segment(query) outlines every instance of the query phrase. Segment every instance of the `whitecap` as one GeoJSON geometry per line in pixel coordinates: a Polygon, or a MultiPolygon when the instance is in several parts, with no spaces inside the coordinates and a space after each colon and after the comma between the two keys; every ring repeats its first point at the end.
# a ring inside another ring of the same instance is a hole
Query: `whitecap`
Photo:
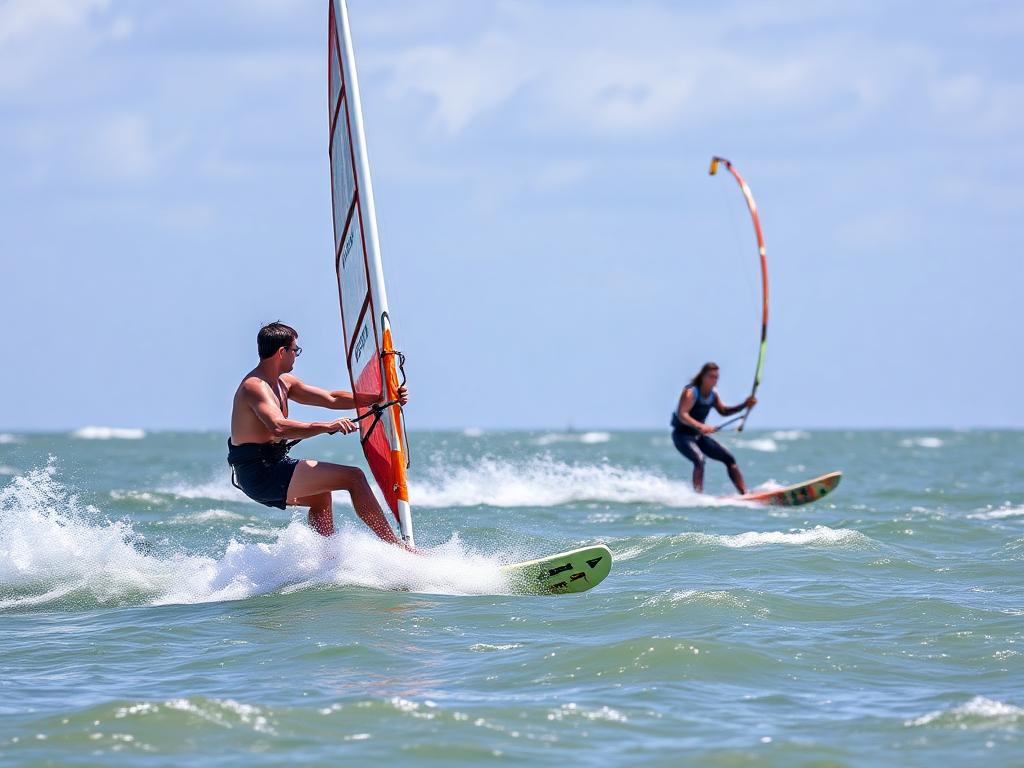
{"type": "Polygon", "coordinates": [[[203,483],[180,483],[160,488],[158,492],[169,494],[182,499],[207,499],[217,501],[229,501],[236,502],[249,500],[244,493],[233,486],[231,482],[229,471],[226,470],[223,476],[203,483]]]}
{"type": "Polygon", "coordinates": [[[119,428],[99,426],[89,426],[78,429],[71,433],[71,437],[79,439],[101,440],[120,439],[125,439],[133,440],[145,438],[146,434],[144,430],[135,428],[119,428]]]}
{"type": "Polygon", "coordinates": [[[231,511],[220,509],[210,509],[204,511],[177,515],[169,520],[170,523],[178,523],[182,524],[199,523],[244,520],[245,516],[231,511]]]}
{"type": "Polygon", "coordinates": [[[943,446],[944,442],[941,438],[930,436],[923,436],[904,439],[900,441],[901,447],[938,448],[943,446]]]}
{"type": "Polygon", "coordinates": [[[147,491],[117,490],[110,491],[111,498],[116,501],[135,501],[152,505],[158,505],[167,504],[166,500],[147,491]]]}
{"type": "Polygon", "coordinates": [[[240,532],[245,534],[257,536],[272,536],[280,533],[280,529],[265,528],[249,525],[242,525],[239,529],[240,532]]]}
{"type": "Polygon", "coordinates": [[[966,703],[948,710],[938,710],[905,722],[906,726],[911,727],[928,725],[949,726],[964,729],[972,727],[989,728],[1007,725],[1015,725],[1024,719],[1024,709],[982,696],[976,696],[966,703]]]}
{"type": "Polygon", "coordinates": [[[778,444],[773,438],[755,438],[748,440],[737,440],[734,444],[738,447],[764,452],[776,452],[780,449],[778,444]]]}
{"type": "Polygon", "coordinates": [[[468,427],[462,430],[462,434],[467,437],[477,438],[484,435],[484,429],[477,427],[468,427]]]}
{"type": "Polygon", "coordinates": [[[591,431],[593,432],[573,433],[549,433],[536,438],[533,441],[535,445],[545,446],[557,443],[575,443],[589,445],[606,443],[611,440],[611,434],[607,432],[591,431]]]}
{"type": "MultiPolygon", "coordinates": [[[[181,499],[194,500],[208,500],[226,502],[236,502],[257,504],[232,484],[230,473],[226,470],[224,474],[206,482],[198,483],[191,483],[181,482],[160,488],[158,492],[168,494],[181,499]]],[[[352,506],[349,494],[343,491],[337,491],[332,496],[335,507],[342,506],[352,506]]],[[[375,487],[375,494],[379,497],[379,493],[375,487]]]]}
{"type": "Polygon", "coordinates": [[[20,442],[20,440],[18,436],[8,433],[0,433],[0,445],[7,444],[16,444],[20,442]]]}
{"type": "Polygon", "coordinates": [[[804,431],[798,430],[778,430],[771,433],[770,437],[777,441],[792,441],[806,439],[810,437],[810,434],[804,431]]]}
{"type": "Polygon", "coordinates": [[[682,539],[692,539],[702,544],[721,546],[732,548],[745,548],[769,545],[779,545],[825,547],[861,547],[871,544],[871,539],[858,531],[847,529],[835,529],[820,525],[810,529],[791,530],[787,532],[777,531],[758,532],[754,531],[731,535],[717,535],[697,533],[681,534],[682,539]]]}
{"type": "Polygon", "coordinates": [[[10,476],[18,474],[18,469],[14,467],[5,465],[0,465],[0,475],[6,476],[10,476]]]}
{"type": "Polygon", "coordinates": [[[561,721],[571,717],[576,717],[591,721],[628,722],[627,716],[621,712],[605,705],[598,708],[590,708],[578,706],[574,701],[548,711],[547,719],[551,721],[561,721]]]}
{"type": "Polygon", "coordinates": [[[1024,507],[1006,507],[997,509],[980,512],[967,515],[968,519],[991,520],[996,520],[1024,516],[1024,507]]]}
{"type": "Polygon", "coordinates": [[[502,507],[555,506],[584,501],[659,504],[671,507],[695,507],[718,506],[736,503],[695,492],[687,482],[671,479],[639,469],[624,468],[607,464],[570,464],[545,457],[539,457],[523,462],[511,462],[489,458],[481,459],[475,466],[453,468],[439,467],[431,471],[427,480],[418,480],[411,483],[410,492],[419,507],[460,507],[484,505],[502,507]]]}

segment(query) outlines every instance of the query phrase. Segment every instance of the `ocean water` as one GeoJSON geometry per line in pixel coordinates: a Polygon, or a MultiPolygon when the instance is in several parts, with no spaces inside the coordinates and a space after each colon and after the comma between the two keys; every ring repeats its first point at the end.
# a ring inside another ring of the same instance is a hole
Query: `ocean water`
{"type": "MultiPolygon", "coordinates": [[[[734,504],[690,490],[688,469],[663,432],[413,433],[412,497],[421,558],[378,543],[358,522],[345,498],[336,496],[337,536],[322,540],[289,513],[251,503],[230,485],[220,433],[160,433],[92,427],[69,434],[0,434],[0,765],[354,765],[376,760],[388,765],[562,764],[759,766],[1024,765],[1024,432],[748,432],[726,436],[752,487],[786,484],[840,468],[846,474],[835,494],[816,504],[787,510],[734,504]],[[584,596],[530,597],[510,595],[497,565],[596,541],[606,541],[617,559],[608,580],[584,596]]],[[[295,455],[358,463],[355,438],[323,437],[302,443],[295,455]]],[[[722,467],[708,468],[708,492],[728,491],[722,467]]]]}

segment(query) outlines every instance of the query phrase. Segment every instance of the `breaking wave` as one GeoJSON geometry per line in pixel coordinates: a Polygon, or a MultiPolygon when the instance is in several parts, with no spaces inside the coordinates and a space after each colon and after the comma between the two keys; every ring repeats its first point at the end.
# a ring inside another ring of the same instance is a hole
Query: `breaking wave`
{"type": "Polygon", "coordinates": [[[950,727],[961,729],[974,728],[991,728],[1009,725],[1015,725],[1024,722],[1024,709],[1016,706],[987,698],[983,696],[977,696],[963,704],[948,710],[938,710],[905,722],[906,727],[931,726],[950,727]]]}
{"type": "MultiPolygon", "coordinates": [[[[363,530],[348,526],[326,540],[301,523],[292,522],[280,530],[259,531],[276,537],[269,544],[231,540],[220,555],[212,557],[150,546],[128,520],[111,520],[98,508],[83,503],[57,481],[54,463],[13,479],[0,490],[0,611],[52,604],[172,604],[214,602],[310,588],[357,587],[439,594],[507,594],[510,586],[498,567],[509,560],[509,552],[473,553],[456,536],[418,556],[385,543],[363,530]]],[[[234,513],[211,509],[217,520],[234,513]]]]}
{"type": "Polygon", "coordinates": [[[584,501],[658,504],[670,507],[697,507],[722,506],[733,502],[694,492],[689,483],[672,479],[635,468],[624,468],[607,464],[588,465],[572,464],[541,457],[521,463],[516,463],[487,458],[472,467],[439,467],[432,470],[427,480],[413,483],[410,491],[418,506],[441,508],[445,507],[490,506],[501,507],[554,506],[584,501]]]}

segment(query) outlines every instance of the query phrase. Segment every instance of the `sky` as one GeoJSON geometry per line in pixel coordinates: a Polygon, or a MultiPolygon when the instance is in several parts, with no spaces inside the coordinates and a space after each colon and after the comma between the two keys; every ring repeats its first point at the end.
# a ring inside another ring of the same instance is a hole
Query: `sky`
{"type": "MultiPolygon", "coordinates": [[[[1024,427],[1021,294],[1024,276],[1024,6],[1014,2],[719,2],[567,0],[349,0],[387,284],[397,345],[407,354],[410,428],[663,428],[685,382],[707,359],[720,362],[722,399],[737,403],[750,390],[760,330],[756,249],[741,195],[730,178],[707,177],[712,153],[733,159],[758,199],[768,250],[772,309],[764,379],[749,427],[859,428],[1024,427]]],[[[227,430],[233,389],[257,360],[254,335],[264,322],[281,319],[300,330],[298,375],[315,384],[347,389],[333,261],[327,136],[326,1],[235,0],[146,3],[123,0],[0,0],[0,320],[7,332],[0,386],[0,430],[58,430],[89,426],[227,430]]]]}

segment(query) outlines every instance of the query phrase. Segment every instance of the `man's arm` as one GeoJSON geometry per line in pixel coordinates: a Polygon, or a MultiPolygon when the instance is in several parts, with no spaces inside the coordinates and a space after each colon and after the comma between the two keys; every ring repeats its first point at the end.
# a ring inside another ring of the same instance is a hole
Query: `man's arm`
{"type": "MultiPolygon", "coordinates": [[[[368,407],[378,402],[383,398],[379,395],[365,394],[355,395],[351,392],[343,390],[331,391],[305,383],[293,375],[285,374],[281,377],[285,382],[288,388],[288,398],[302,404],[337,410],[353,409],[357,407],[368,407]]],[[[399,388],[399,399],[404,405],[407,400],[407,393],[406,388],[399,388]]]]}
{"type": "Polygon", "coordinates": [[[246,403],[254,412],[270,433],[277,439],[304,438],[326,433],[335,432],[350,433],[357,429],[357,425],[347,419],[340,419],[330,422],[315,422],[311,423],[290,419],[284,416],[276,400],[271,394],[265,382],[255,378],[250,378],[243,383],[242,390],[246,403]]]}

